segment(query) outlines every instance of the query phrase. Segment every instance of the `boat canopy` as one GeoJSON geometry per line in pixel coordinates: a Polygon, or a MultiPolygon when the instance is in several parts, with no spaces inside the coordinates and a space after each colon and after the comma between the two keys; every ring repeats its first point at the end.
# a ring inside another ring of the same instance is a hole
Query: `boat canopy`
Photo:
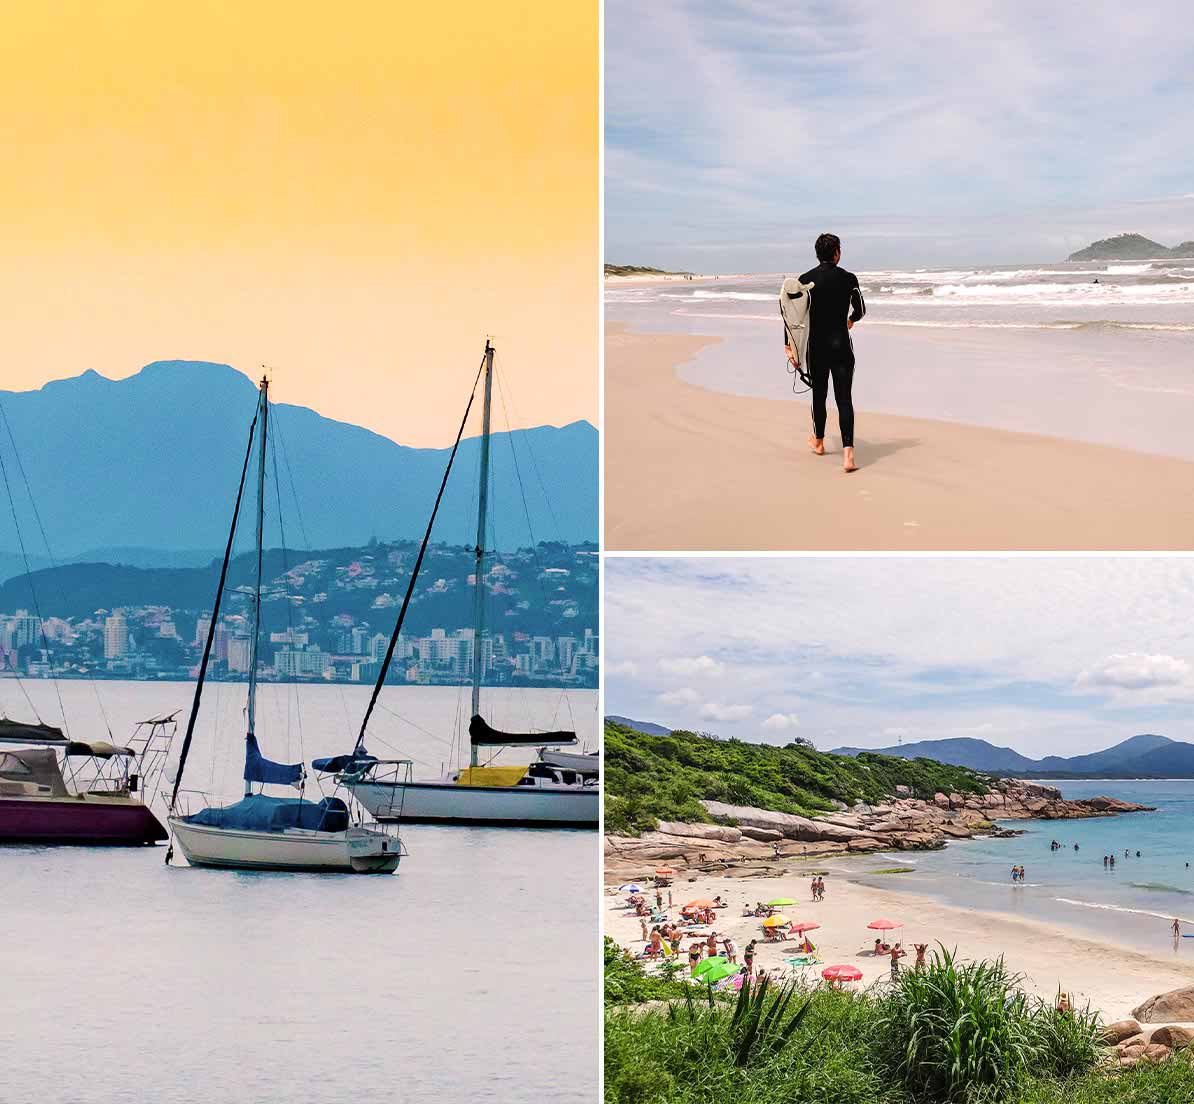
{"type": "Polygon", "coordinates": [[[349,826],[349,814],[346,804],[339,798],[325,798],[317,803],[299,798],[278,798],[259,794],[249,796],[234,804],[223,807],[210,807],[183,818],[188,823],[217,828],[272,832],[279,832],[296,828],[329,832],[345,832],[349,826]]]}
{"type": "Polygon", "coordinates": [[[586,754],[544,750],[541,755],[541,761],[550,766],[564,770],[570,770],[588,776],[598,777],[600,770],[600,757],[596,754],[586,754]]]}
{"type": "Polygon", "coordinates": [[[554,747],[575,745],[577,741],[574,731],[558,731],[535,733],[508,733],[492,728],[478,713],[470,719],[469,730],[472,746],[550,746],[554,747]]]}
{"type": "Polygon", "coordinates": [[[246,737],[246,758],[243,778],[248,782],[284,784],[294,784],[303,778],[303,763],[281,764],[265,758],[261,753],[255,736],[250,732],[246,737]]]}
{"type": "Polygon", "coordinates": [[[28,723],[11,720],[6,717],[0,717],[0,742],[32,744],[64,744],[68,741],[60,728],[40,723],[28,723]]]}
{"type": "Polygon", "coordinates": [[[69,795],[58,764],[56,749],[48,747],[38,747],[0,752],[0,782],[20,783],[32,786],[35,791],[39,788],[48,788],[51,796],[60,797],[69,795]]]}
{"type": "Polygon", "coordinates": [[[118,746],[106,741],[71,741],[66,745],[65,754],[69,756],[89,756],[98,758],[109,759],[115,757],[135,757],[137,753],[131,748],[118,746]]]}
{"type": "Polygon", "coordinates": [[[340,773],[350,769],[358,769],[378,762],[377,758],[370,754],[362,747],[351,753],[315,759],[311,765],[317,771],[323,773],[340,773]]]}

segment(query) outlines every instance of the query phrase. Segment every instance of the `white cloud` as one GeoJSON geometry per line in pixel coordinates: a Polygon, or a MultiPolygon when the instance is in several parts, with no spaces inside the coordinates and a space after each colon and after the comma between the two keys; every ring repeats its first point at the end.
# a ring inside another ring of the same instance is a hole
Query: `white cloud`
{"type": "Polygon", "coordinates": [[[1077,685],[1081,688],[1106,689],[1114,691],[1136,691],[1165,689],[1185,686],[1191,684],[1193,671],[1188,661],[1169,655],[1127,653],[1111,655],[1100,663],[1082,672],[1077,679],[1077,685]]]}
{"type": "Polygon", "coordinates": [[[659,694],[657,699],[660,705],[667,706],[680,706],[693,704],[699,700],[699,695],[692,688],[684,688],[659,694]]]}
{"type": "Polygon", "coordinates": [[[800,726],[797,714],[787,713],[774,713],[764,720],[761,726],[765,729],[775,731],[783,731],[800,726]]]}
{"type": "Polygon", "coordinates": [[[707,703],[701,706],[699,714],[702,719],[730,723],[745,720],[753,713],[753,707],[745,704],[726,705],[715,703],[707,703]]]}
{"type": "Polygon", "coordinates": [[[713,677],[719,677],[724,673],[725,667],[722,663],[713,659],[706,654],[694,657],[684,657],[664,658],[659,660],[659,667],[666,672],[672,674],[689,676],[694,675],[705,675],[713,677]]]}
{"type": "Polygon", "coordinates": [[[604,667],[604,672],[607,677],[615,676],[632,677],[636,676],[638,672],[638,667],[636,663],[630,660],[606,663],[604,667]]]}

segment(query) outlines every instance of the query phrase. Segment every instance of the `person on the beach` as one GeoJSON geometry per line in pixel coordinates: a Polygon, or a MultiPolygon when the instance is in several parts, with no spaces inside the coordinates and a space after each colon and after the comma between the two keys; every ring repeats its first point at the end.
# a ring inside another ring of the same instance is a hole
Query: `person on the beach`
{"type": "Polygon", "coordinates": [[[914,964],[914,968],[918,970],[926,967],[926,958],[927,944],[924,943],[914,944],[916,956],[914,964]]]}
{"type": "Polygon", "coordinates": [[[1181,933],[1180,923],[1178,918],[1174,918],[1172,925],[1172,929],[1175,940],[1180,937],[1181,933]]]}
{"type": "Polygon", "coordinates": [[[891,977],[894,979],[898,977],[899,971],[899,959],[906,956],[906,952],[902,949],[901,944],[897,942],[890,948],[890,965],[891,977]]]}
{"type": "Polygon", "coordinates": [[[706,940],[707,954],[710,958],[717,954],[717,948],[718,940],[716,931],[711,931],[706,940]]]}
{"type": "Polygon", "coordinates": [[[722,941],[724,950],[725,957],[730,964],[737,964],[737,948],[731,936],[727,935],[722,941]]]}
{"type": "Polygon", "coordinates": [[[744,951],[743,960],[745,971],[749,977],[753,972],[753,968],[755,952],[755,941],[751,940],[747,945],[744,951]]]}
{"type": "Polygon", "coordinates": [[[882,940],[880,937],[876,937],[874,942],[873,953],[875,957],[879,957],[882,952],[882,940]]]}
{"type": "Polygon", "coordinates": [[[701,943],[694,943],[690,946],[688,955],[689,959],[690,975],[694,974],[702,959],[702,954],[701,943]]]}
{"type": "Polygon", "coordinates": [[[641,925],[643,941],[646,942],[649,938],[647,922],[645,918],[640,917],[640,925],[641,925]]]}
{"type": "MultiPolygon", "coordinates": [[[[851,395],[855,358],[849,331],[865,314],[865,305],[857,277],[839,266],[842,244],[836,235],[824,233],[817,238],[814,248],[819,265],[800,276],[800,282],[814,284],[810,305],[807,365],[812,384],[812,409],[813,431],[807,444],[816,455],[823,455],[829,384],[831,377],[844,453],[843,468],[847,473],[857,470],[854,451],[854,414],[851,395]]],[[[796,353],[787,345],[789,361],[796,366],[796,353]]],[[[787,342],[787,329],[785,325],[785,346],[787,342]]]]}

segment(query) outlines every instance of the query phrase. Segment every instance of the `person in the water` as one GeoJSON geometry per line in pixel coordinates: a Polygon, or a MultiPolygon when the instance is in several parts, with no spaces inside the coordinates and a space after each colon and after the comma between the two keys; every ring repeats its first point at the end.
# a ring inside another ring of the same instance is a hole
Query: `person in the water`
{"type": "MultiPolygon", "coordinates": [[[[856,472],[854,445],[854,413],[852,401],[852,387],[855,359],[850,333],[853,325],[864,317],[866,308],[857,277],[839,266],[842,244],[836,235],[824,233],[817,238],[814,246],[819,265],[800,276],[800,282],[814,285],[810,306],[807,364],[812,386],[812,410],[813,430],[808,442],[810,448],[816,455],[823,455],[829,384],[832,379],[843,447],[843,471],[856,472]]],[[[787,344],[787,330],[785,326],[785,343],[789,360],[795,367],[797,354],[787,344]]]]}

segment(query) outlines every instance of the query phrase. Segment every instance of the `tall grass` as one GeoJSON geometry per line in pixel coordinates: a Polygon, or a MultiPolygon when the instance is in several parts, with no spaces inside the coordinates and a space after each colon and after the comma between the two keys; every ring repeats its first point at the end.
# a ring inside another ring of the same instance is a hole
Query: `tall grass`
{"type": "Polygon", "coordinates": [[[895,1072],[911,1092],[937,1102],[1003,1100],[1030,1076],[1067,1076],[1091,1069],[1097,1060],[1097,1016],[1085,1011],[1062,1012],[1021,990],[1022,978],[1009,972],[1001,960],[959,963],[951,952],[940,946],[924,969],[904,971],[877,1005],[877,1020],[895,1072]]]}

